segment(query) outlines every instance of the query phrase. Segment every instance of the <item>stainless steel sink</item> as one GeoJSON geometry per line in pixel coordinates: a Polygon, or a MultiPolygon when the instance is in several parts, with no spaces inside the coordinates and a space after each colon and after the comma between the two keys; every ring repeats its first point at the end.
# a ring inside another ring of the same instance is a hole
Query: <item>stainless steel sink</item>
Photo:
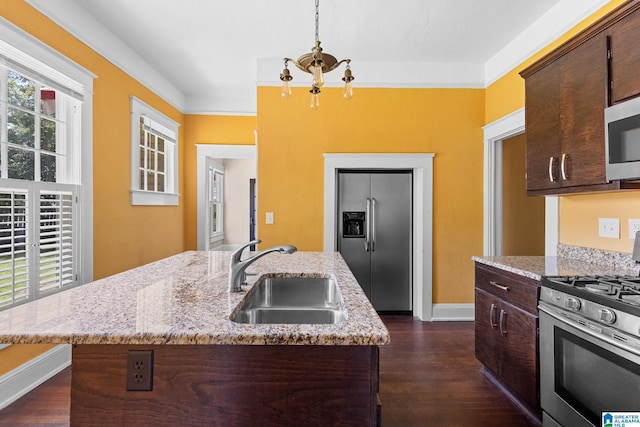
{"type": "Polygon", "coordinates": [[[234,322],[257,324],[333,324],[338,323],[346,318],[341,295],[337,284],[331,278],[312,278],[304,277],[282,278],[270,278],[263,278],[254,286],[238,311],[231,318],[234,322]]]}

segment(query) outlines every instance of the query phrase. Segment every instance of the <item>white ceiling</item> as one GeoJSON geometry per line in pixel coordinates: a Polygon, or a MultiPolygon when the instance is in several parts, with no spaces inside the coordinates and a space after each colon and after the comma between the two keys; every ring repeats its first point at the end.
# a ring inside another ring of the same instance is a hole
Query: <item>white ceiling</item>
{"type": "MultiPolygon", "coordinates": [[[[310,51],[314,43],[315,7],[312,0],[26,0],[101,54],[158,93],[182,111],[226,114],[255,114],[256,84],[278,85],[283,56],[295,58],[310,51]]],[[[340,59],[350,57],[355,87],[484,87],[609,0],[320,0],[319,34],[324,50],[340,59]]],[[[309,76],[293,68],[294,84],[308,85],[309,76]]],[[[342,72],[335,71],[328,76],[328,83],[338,85],[342,72]]]]}

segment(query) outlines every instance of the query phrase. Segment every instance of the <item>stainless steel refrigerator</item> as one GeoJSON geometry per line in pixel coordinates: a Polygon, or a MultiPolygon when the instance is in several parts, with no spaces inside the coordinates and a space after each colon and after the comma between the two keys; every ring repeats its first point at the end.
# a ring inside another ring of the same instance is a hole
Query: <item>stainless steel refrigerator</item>
{"type": "Polygon", "coordinates": [[[376,310],[380,312],[410,312],[412,308],[412,171],[385,171],[339,170],[338,175],[338,212],[337,243],[338,249],[376,310]]]}

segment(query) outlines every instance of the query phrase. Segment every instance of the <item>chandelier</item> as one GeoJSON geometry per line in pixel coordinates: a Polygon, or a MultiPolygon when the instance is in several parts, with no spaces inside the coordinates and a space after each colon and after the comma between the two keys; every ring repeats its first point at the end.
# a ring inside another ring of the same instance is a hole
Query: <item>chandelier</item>
{"type": "Polygon", "coordinates": [[[345,83],[343,94],[344,99],[350,100],[353,95],[352,81],[355,79],[352,75],[350,67],[350,59],[344,59],[339,61],[333,56],[327,53],[323,53],[318,33],[319,25],[319,0],[315,0],[315,44],[310,53],[305,54],[299,57],[297,61],[290,58],[284,58],[284,69],[280,75],[280,79],[283,83],[282,90],[282,97],[288,99],[292,94],[290,82],[293,79],[288,68],[288,63],[291,62],[299,69],[312,75],[313,76],[311,88],[311,100],[310,107],[315,110],[320,106],[319,99],[320,89],[324,84],[324,74],[333,70],[343,63],[347,63],[344,75],[342,79],[345,83]]]}

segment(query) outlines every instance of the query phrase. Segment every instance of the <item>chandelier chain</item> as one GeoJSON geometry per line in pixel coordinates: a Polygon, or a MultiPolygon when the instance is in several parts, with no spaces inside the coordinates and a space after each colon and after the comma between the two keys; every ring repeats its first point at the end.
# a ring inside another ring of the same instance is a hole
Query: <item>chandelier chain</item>
{"type": "Polygon", "coordinates": [[[319,0],[315,0],[315,41],[319,43],[319,0]]]}

